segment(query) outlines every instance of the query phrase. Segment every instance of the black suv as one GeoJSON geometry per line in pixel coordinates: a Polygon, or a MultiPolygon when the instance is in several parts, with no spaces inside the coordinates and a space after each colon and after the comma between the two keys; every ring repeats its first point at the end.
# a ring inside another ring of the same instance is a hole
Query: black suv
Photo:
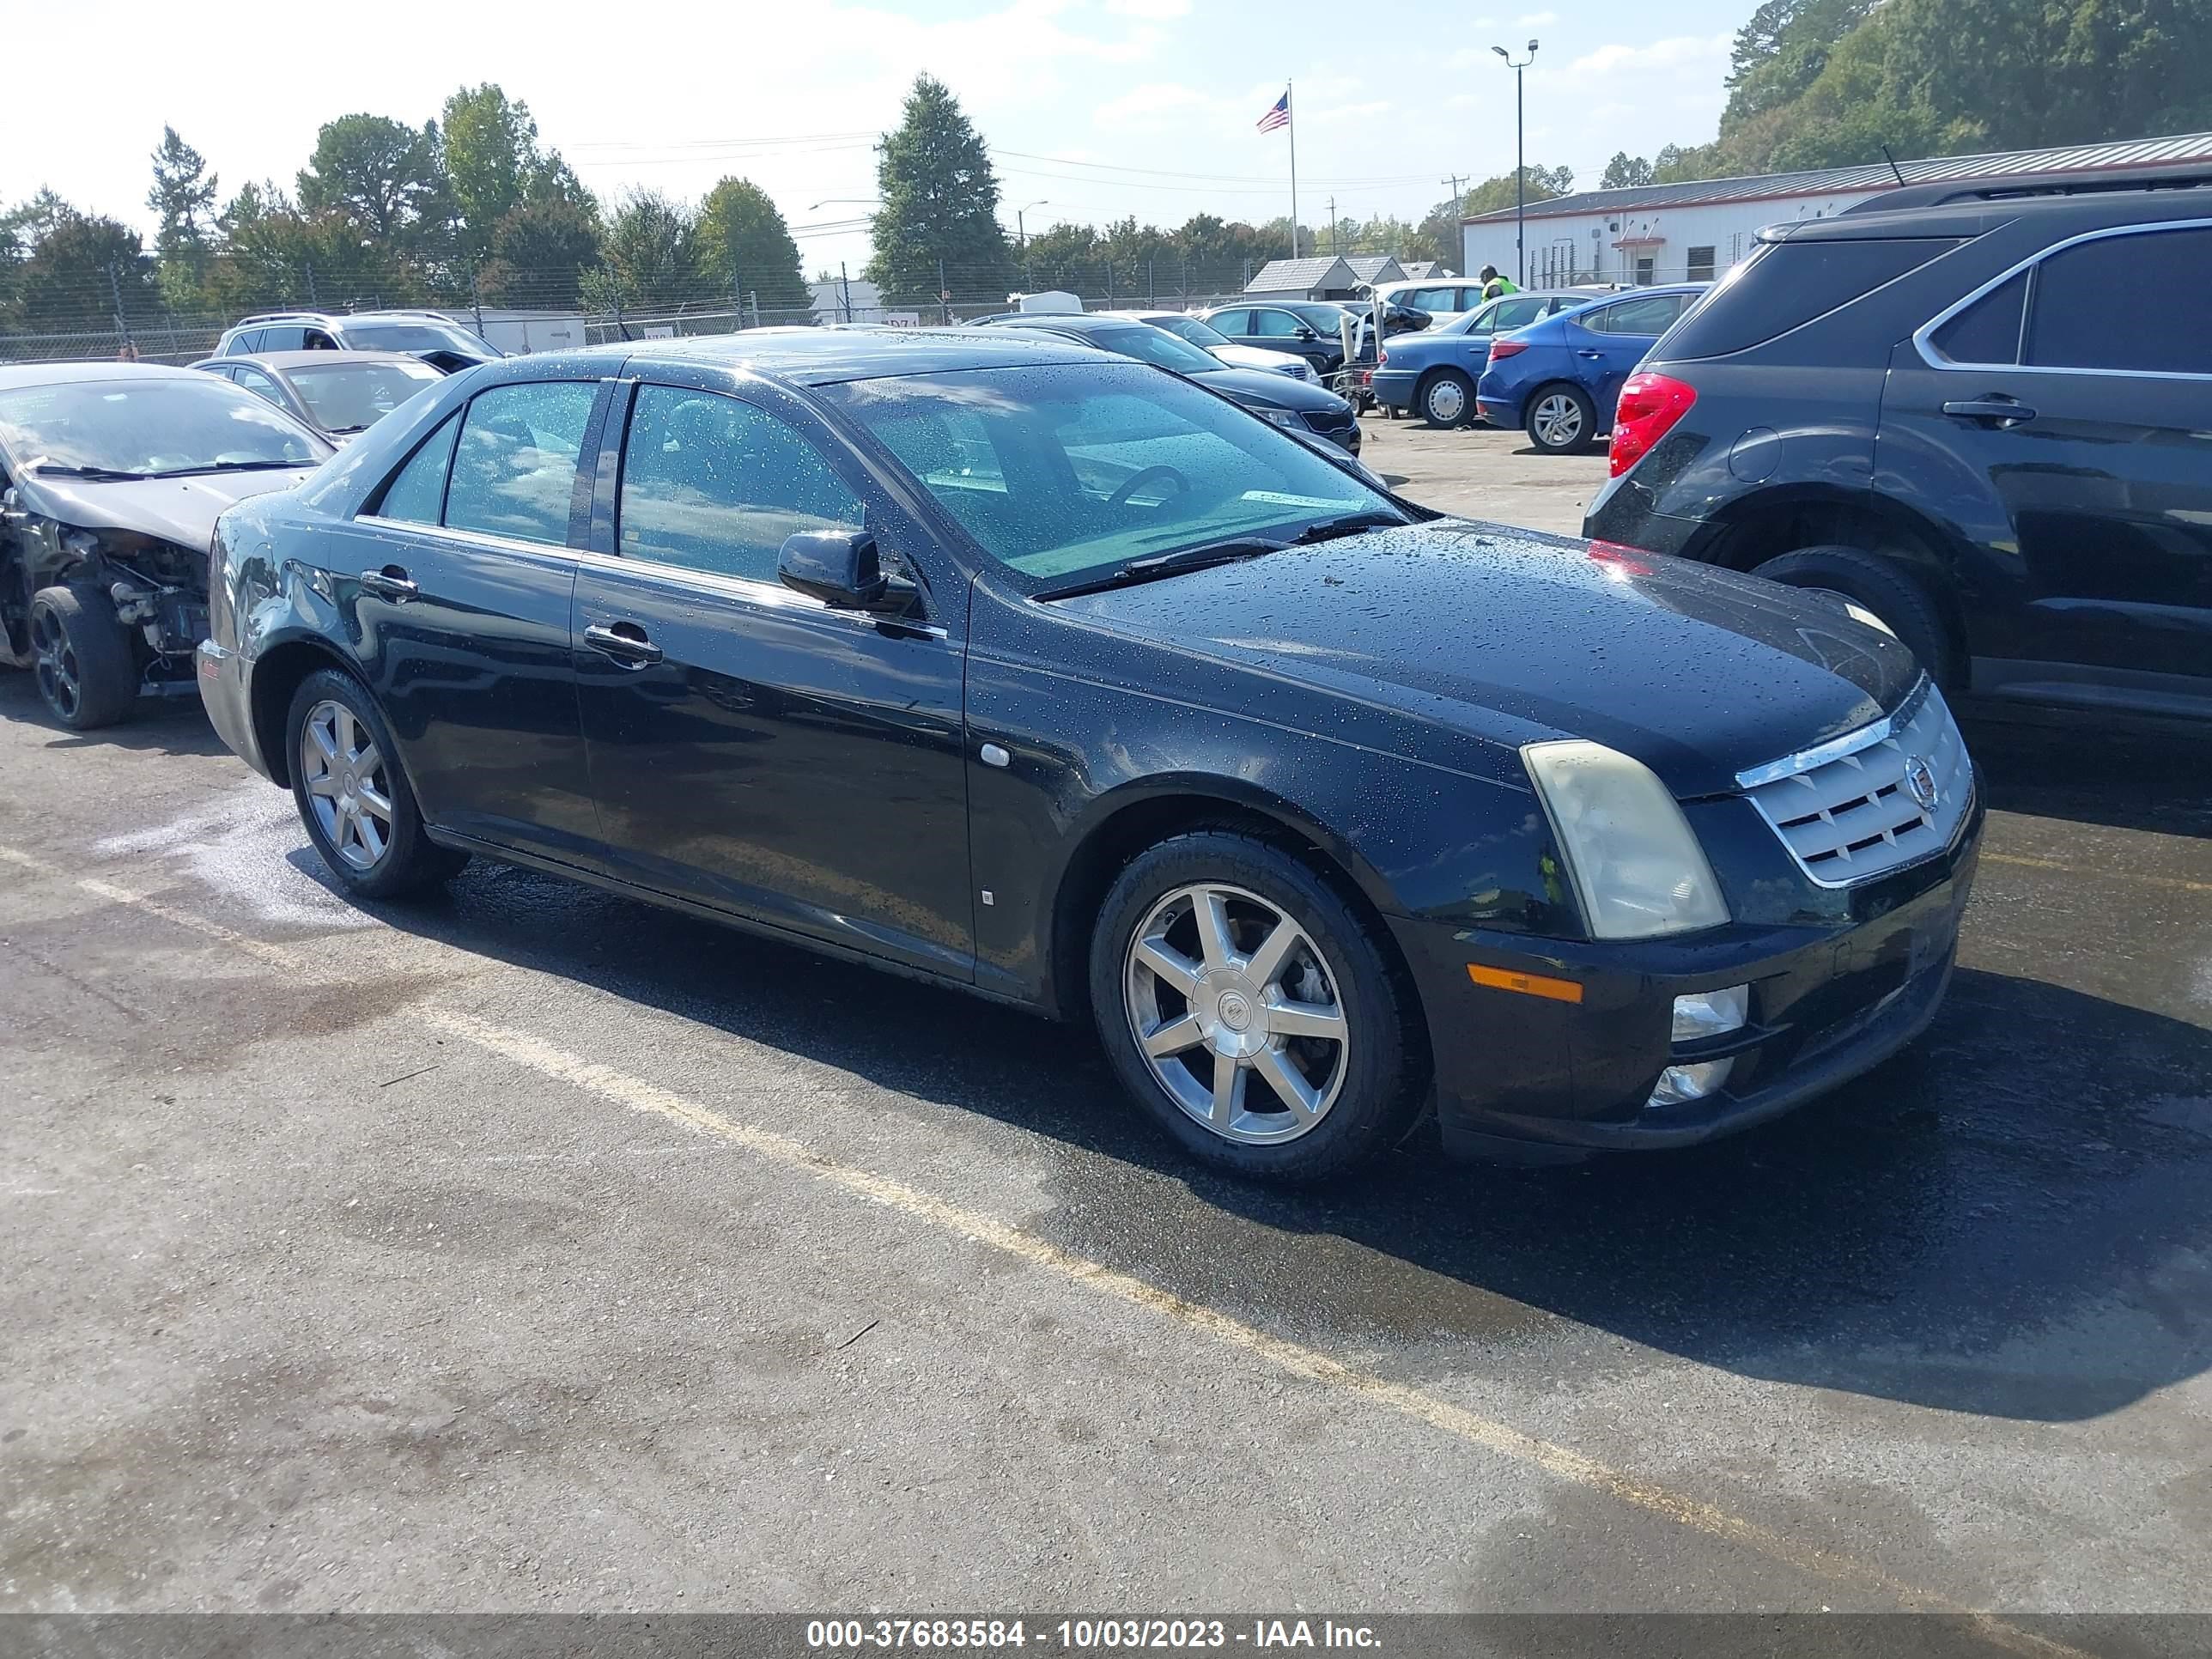
{"type": "Polygon", "coordinates": [[[2197,170],[1923,185],[1889,192],[1844,216],[1763,230],[1759,248],[1657,344],[1620,395],[1609,482],[1586,516],[1585,535],[1836,592],[1880,619],[1947,685],[2032,702],[2212,718],[2212,173],[2197,170]]]}

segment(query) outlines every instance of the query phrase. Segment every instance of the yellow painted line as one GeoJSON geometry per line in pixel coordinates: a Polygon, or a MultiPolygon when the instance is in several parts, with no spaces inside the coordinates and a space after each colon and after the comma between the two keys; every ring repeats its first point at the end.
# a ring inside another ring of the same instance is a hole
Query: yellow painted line
{"type": "MultiPolygon", "coordinates": [[[[429,1008],[411,1017],[501,1059],[628,1109],[677,1122],[901,1214],[981,1244],[1109,1297],[1154,1314],[1295,1376],[1409,1419],[1444,1434],[1824,1580],[1880,1592],[1905,1609],[1957,1617],[1995,1645],[2039,1659],[2091,1659],[2082,1651],[1908,1583],[1848,1553],[1790,1538],[1741,1516],[1407,1385],[1355,1367],[1080,1255],[993,1217],[830,1156],[790,1135],[731,1118],[674,1091],[568,1052],[529,1034],[450,1009],[429,1008]]],[[[0,846],[0,860],[64,880],[95,896],[136,908],[292,972],[315,972],[306,957],[107,881],[73,878],[66,871],[0,846]]]]}
{"type": "Polygon", "coordinates": [[[2107,877],[2187,892],[2212,893],[2212,882],[2157,875],[2108,866],[2098,869],[2085,869],[2060,861],[2035,857],[1984,851],[1981,861],[2060,872],[2091,879],[2107,877]]]}

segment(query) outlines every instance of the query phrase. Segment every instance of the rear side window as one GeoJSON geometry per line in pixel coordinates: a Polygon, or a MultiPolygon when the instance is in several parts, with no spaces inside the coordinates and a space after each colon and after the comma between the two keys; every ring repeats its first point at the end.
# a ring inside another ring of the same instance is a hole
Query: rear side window
{"type": "Polygon", "coordinates": [[[1929,342],[1946,360],[1958,364],[2011,366],[2018,362],[2027,276],[2018,274],[1936,330],[1929,342]]]}
{"type": "Polygon", "coordinates": [[[1595,331],[1621,335],[1656,337],[1666,331],[1680,314],[1685,296],[1676,295],[1644,296],[1613,304],[1580,319],[1582,325],[1595,331]]]}
{"type": "Polygon", "coordinates": [[[477,395],[467,408],[455,453],[443,520],[447,526],[555,545],[566,544],[581,451],[597,388],[585,382],[511,384],[477,395]]]}
{"type": "Polygon", "coordinates": [[[426,525],[438,525],[443,507],[447,480],[461,416],[458,414],[448,417],[419,448],[386,488],[376,513],[383,518],[426,525]]]}
{"type": "Polygon", "coordinates": [[[2212,298],[2206,294],[2206,275],[2212,270],[2212,226],[2098,238],[2052,253],[2036,268],[2025,361],[2027,366],[2141,372],[2160,371],[2212,374],[2212,298]]]}
{"type": "Polygon", "coordinates": [[[1502,332],[1521,328],[1539,319],[1545,313],[1547,301],[1540,298],[1516,298],[1499,301],[1491,314],[1487,325],[1493,332],[1502,332]]]}
{"type": "Polygon", "coordinates": [[[234,336],[224,355],[235,356],[253,355],[258,349],[262,331],[251,330],[240,332],[234,336]]]}
{"type": "Polygon", "coordinates": [[[1765,343],[1860,298],[1959,246],[1958,238],[1839,241],[1812,240],[1765,244],[1711,291],[1666,345],[1669,360],[1722,356],[1765,343]]]}

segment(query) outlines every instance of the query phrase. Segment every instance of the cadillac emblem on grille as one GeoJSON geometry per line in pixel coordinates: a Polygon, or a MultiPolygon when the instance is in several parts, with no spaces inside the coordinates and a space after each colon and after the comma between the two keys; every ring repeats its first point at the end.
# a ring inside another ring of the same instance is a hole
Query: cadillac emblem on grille
{"type": "Polygon", "coordinates": [[[1924,757],[1916,754],[1906,757],[1903,769],[1903,778],[1911,798],[1923,812],[1933,812],[1940,802],[1940,791],[1934,770],[1924,757]]]}

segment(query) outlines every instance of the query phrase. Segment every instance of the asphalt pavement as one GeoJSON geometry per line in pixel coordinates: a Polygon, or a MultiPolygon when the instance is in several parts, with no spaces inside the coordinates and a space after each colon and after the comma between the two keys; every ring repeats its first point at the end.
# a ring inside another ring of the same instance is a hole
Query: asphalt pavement
{"type": "MultiPolygon", "coordinates": [[[[282,793],[248,775],[187,704],[79,738],[45,720],[25,675],[0,678],[0,1611],[1079,1609],[1931,1611],[1993,1650],[2064,1654],[2039,1615],[2206,1611],[2212,1590],[2212,763],[2201,744],[1970,720],[1994,810],[1955,983],[1929,1034],[1860,1083],[1778,1125],[1698,1151],[1526,1171],[1445,1164],[1420,1139],[1350,1186],[1284,1194],[1195,1172],[1121,1101],[1091,1036],[518,870],[476,864],[441,897],[364,909],[332,893],[282,793]]],[[[1512,436],[1399,431],[1376,445],[1378,466],[1441,441],[1511,445],[1512,436]]],[[[1573,484],[1469,484],[1564,497],[1573,484]]]]}

